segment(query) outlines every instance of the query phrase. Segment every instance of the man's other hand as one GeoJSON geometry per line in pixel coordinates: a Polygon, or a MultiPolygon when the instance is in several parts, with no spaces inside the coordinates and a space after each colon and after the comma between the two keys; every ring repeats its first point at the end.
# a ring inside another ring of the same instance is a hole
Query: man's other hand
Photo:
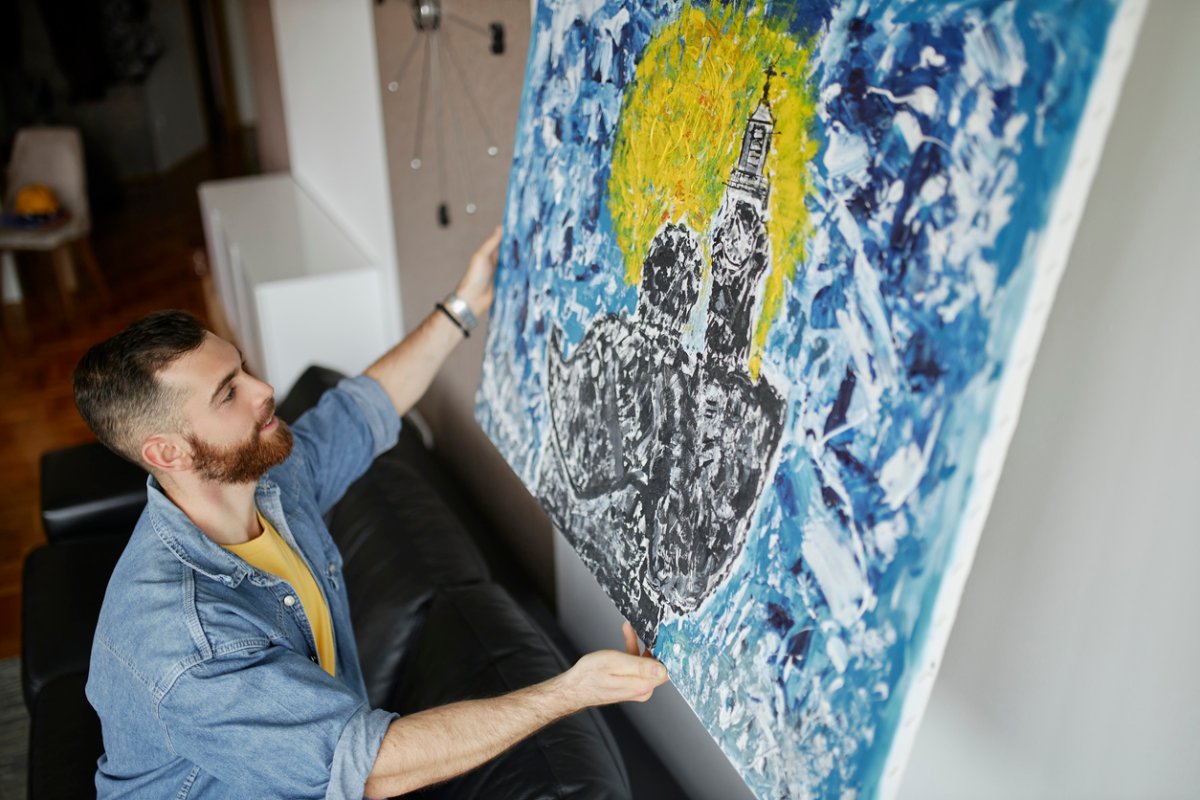
{"type": "Polygon", "coordinates": [[[445,780],[482,764],[548,724],[589,707],[628,701],[644,702],[650,698],[655,688],[668,680],[666,669],[657,660],[640,653],[636,638],[626,622],[625,636],[627,652],[604,650],[585,655],[571,669],[542,683],[493,698],[461,701],[404,716],[391,723],[363,792],[370,798],[391,797],[445,780]]]}
{"type": "Polygon", "coordinates": [[[665,667],[647,652],[641,653],[631,627],[626,622],[623,628],[627,652],[604,650],[585,655],[569,670],[561,676],[561,686],[568,704],[575,709],[629,701],[644,702],[652,696],[654,689],[666,682],[668,677],[665,667]]]}
{"type": "Polygon", "coordinates": [[[468,303],[476,317],[482,317],[491,306],[494,294],[493,280],[497,263],[502,230],[498,225],[493,232],[470,259],[467,270],[456,289],[456,293],[468,303]]]}

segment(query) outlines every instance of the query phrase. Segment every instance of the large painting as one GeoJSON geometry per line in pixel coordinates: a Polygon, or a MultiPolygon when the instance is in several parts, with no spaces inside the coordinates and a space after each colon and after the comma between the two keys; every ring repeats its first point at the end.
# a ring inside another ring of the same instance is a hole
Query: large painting
{"type": "Polygon", "coordinates": [[[1103,0],[847,1],[543,0],[536,11],[504,225],[505,233],[477,414],[481,424],[617,605],[668,668],[675,684],[756,794],[762,798],[871,797],[892,793],[930,687],[1015,421],[1027,375],[1099,151],[1140,15],[1140,4],[1103,0]]]}

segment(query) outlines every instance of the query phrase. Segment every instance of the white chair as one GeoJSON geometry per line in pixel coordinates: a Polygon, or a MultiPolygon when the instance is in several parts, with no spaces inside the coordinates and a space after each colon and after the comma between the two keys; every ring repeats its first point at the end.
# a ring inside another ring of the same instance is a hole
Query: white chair
{"type": "MultiPolygon", "coordinates": [[[[22,187],[31,184],[44,184],[53,190],[62,208],[70,217],[65,223],[47,228],[24,228],[0,227],[0,257],[8,262],[2,280],[16,280],[9,253],[15,251],[41,251],[50,253],[61,298],[68,320],[73,317],[74,306],[72,293],[77,288],[72,248],[76,248],[95,288],[107,302],[108,290],[90,243],[90,218],[82,144],[78,130],[70,127],[31,127],[19,130],[14,141],[12,156],[8,167],[4,208],[10,210],[17,193],[22,187]]],[[[20,298],[19,287],[4,286],[5,300],[20,298]]]]}

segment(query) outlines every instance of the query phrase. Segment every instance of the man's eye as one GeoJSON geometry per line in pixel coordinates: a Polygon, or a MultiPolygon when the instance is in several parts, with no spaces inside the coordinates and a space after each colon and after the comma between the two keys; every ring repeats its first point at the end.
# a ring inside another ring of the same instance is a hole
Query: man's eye
{"type": "Polygon", "coordinates": [[[226,403],[230,402],[234,398],[236,389],[235,387],[231,386],[228,391],[222,402],[226,403]]]}

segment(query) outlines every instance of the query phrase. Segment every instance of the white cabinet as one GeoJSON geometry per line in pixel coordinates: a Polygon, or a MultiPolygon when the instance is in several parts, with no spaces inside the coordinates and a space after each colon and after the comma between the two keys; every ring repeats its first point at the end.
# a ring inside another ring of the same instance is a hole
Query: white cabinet
{"type": "Polygon", "coordinates": [[[387,296],[382,266],[366,255],[320,206],[287,174],[207,182],[199,187],[199,198],[215,285],[229,322],[253,371],[275,387],[278,399],[283,397],[307,365],[317,363],[355,375],[387,349],[387,296]]]}

